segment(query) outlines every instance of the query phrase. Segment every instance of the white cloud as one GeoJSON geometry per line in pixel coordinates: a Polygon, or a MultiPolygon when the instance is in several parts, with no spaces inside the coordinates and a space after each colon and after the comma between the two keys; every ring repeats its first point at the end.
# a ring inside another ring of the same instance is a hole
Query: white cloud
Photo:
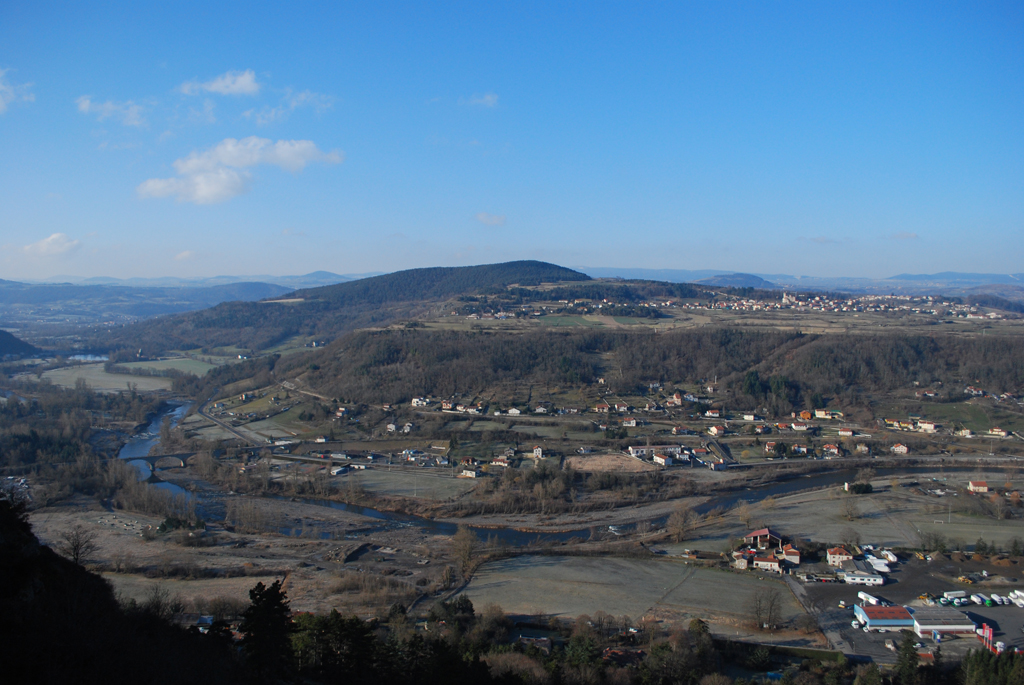
{"type": "Polygon", "coordinates": [[[319,114],[333,106],[334,101],[333,97],[306,90],[298,93],[292,93],[289,88],[281,103],[276,107],[264,106],[261,110],[251,109],[242,114],[248,118],[253,118],[258,125],[265,125],[285,118],[297,109],[307,107],[313,108],[319,114]]]}
{"type": "Polygon", "coordinates": [[[209,81],[204,82],[192,81],[183,83],[178,89],[184,94],[189,95],[197,94],[202,91],[226,95],[255,95],[259,93],[261,86],[256,80],[254,71],[250,69],[243,71],[229,71],[209,81]]]}
{"type": "Polygon", "coordinates": [[[228,200],[247,191],[252,175],[245,169],[264,164],[277,166],[294,173],[302,170],[308,163],[319,162],[337,164],[344,160],[343,154],[337,151],[328,153],[321,151],[311,140],[276,141],[252,136],[241,140],[226,139],[213,148],[200,152],[195,152],[173,163],[177,178],[149,179],[138,186],[137,191],[141,197],[163,197],[174,196],[179,201],[201,204],[213,204],[228,200]]]}
{"type": "Polygon", "coordinates": [[[33,102],[36,96],[28,90],[33,84],[29,83],[21,84],[13,84],[6,78],[6,74],[11,70],[8,69],[0,69],[0,115],[6,112],[10,104],[18,102],[33,102]]]}
{"type": "Polygon", "coordinates": [[[504,226],[506,217],[504,215],[494,215],[484,212],[480,212],[474,216],[482,224],[490,226],[504,226]]]}
{"type": "Polygon", "coordinates": [[[143,107],[131,101],[120,102],[108,101],[101,103],[92,101],[91,96],[81,96],[76,101],[79,111],[85,114],[96,114],[98,122],[110,118],[119,119],[125,126],[144,126],[146,122],[142,115],[143,107]]]}
{"type": "Polygon", "coordinates": [[[80,241],[71,239],[65,233],[54,233],[49,237],[23,247],[23,251],[30,256],[35,257],[47,257],[65,254],[72,252],[78,249],[81,245],[80,241]]]}
{"type": "Polygon", "coordinates": [[[179,253],[173,258],[177,261],[182,261],[191,259],[195,257],[196,253],[190,250],[186,250],[179,253]]]}
{"type": "Polygon", "coordinates": [[[496,93],[487,93],[482,95],[474,95],[466,100],[463,100],[464,104],[488,107],[496,107],[499,97],[496,93]]]}

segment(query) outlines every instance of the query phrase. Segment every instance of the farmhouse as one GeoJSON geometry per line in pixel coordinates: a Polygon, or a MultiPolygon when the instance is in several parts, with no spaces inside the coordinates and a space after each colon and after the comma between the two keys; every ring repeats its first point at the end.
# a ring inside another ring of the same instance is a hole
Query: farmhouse
{"type": "Polygon", "coordinates": [[[721,418],[721,409],[710,409],[705,412],[705,417],[710,418],[721,418]]]}
{"type": "Polygon", "coordinates": [[[632,417],[626,417],[622,422],[623,427],[636,427],[638,422],[636,418],[632,417]]]}
{"type": "Polygon", "coordinates": [[[834,567],[841,567],[844,561],[848,561],[853,559],[853,556],[848,551],[841,547],[835,547],[827,550],[827,565],[834,567]]]}
{"type": "Polygon", "coordinates": [[[897,443],[890,448],[890,452],[897,454],[904,454],[904,455],[909,453],[909,449],[905,444],[897,443]]]}
{"type": "Polygon", "coordinates": [[[854,430],[847,428],[840,428],[838,431],[838,435],[841,437],[852,437],[854,434],[854,430]]]}
{"type": "Polygon", "coordinates": [[[664,466],[671,466],[673,463],[673,458],[670,456],[658,454],[653,455],[653,462],[659,465],[664,466]]]}
{"type": "Polygon", "coordinates": [[[430,401],[428,399],[421,397],[416,397],[418,398],[413,398],[411,402],[411,406],[416,407],[425,407],[429,406],[430,401]]]}
{"type": "Polygon", "coordinates": [[[778,559],[771,557],[755,557],[753,560],[753,564],[754,568],[781,573],[781,567],[778,559]]]}
{"type": "Polygon", "coordinates": [[[543,450],[541,446],[535,446],[533,449],[533,457],[538,459],[543,458],[543,450]]]}
{"type": "Polygon", "coordinates": [[[763,528],[751,532],[744,536],[744,542],[750,546],[759,549],[767,549],[781,545],[782,539],[779,535],[773,532],[768,528],[763,528]]]}
{"type": "Polygon", "coordinates": [[[985,493],[989,492],[989,488],[986,481],[970,481],[968,485],[968,490],[973,493],[985,493]]]}
{"type": "Polygon", "coordinates": [[[708,431],[711,435],[718,436],[723,436],[726,432],[726,428],[723,426],[711,426],[708,431]]]}
{"type": "Polygon", "coordinates": [[[1006,437],[1010,434],[1005,430],[999,427],[994,427],[988,430],[988,434],[992,436],[1002,437],[1006,437]]]}
{"type": "Polygon", "coordinates": [[[786,544],[780,549],[776,550],[775,555],[781,560],[794,565],[800,565],[801,561],[801,555],[799,551],[790,544],[786,544]]]}

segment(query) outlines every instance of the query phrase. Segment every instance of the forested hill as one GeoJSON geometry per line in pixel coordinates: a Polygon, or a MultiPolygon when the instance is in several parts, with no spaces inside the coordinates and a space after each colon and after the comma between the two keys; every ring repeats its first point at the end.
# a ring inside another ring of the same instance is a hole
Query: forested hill
{"type": "Polygon", "coordinates": [[[11,355],[23,356],[33,354],[38,351],[35,347],[30,344],[25,342],[8,332],[0,330],[0,357],[11,355]]]}
{"type": "Polygon", "coordinates": [[[321,300],[339,306],[358,304],[383,304],[391,302],[444,299],[468,293],[487,294],[498,292],[510,285],[533,286],[543,283],[592,280],[586,274],[552,264],[538,261],[515,261],[504,263],[466,267],[440,267],[413,269],[334,285],[296,291],[287,297],[321,300]]]}
{"type": "Polygon", "coordinates": [[[425,307],[462,295],[499,293],[511,285],[531,286],[547,283],[590,281],[585,274],[555,265],[536,261],[518,261],[482,266],[413,269],[334,285],[296,291],[280,299],[256,303],[235,302],[222,304],[208,309],[134,324],[106,332],[92,343],[94,347],[143,349],[147,355],[172,349],[229,346],[259,350],[267,349],[297,335],[332,338],[358,328],[381,325],[412,316],[425,307]]]}

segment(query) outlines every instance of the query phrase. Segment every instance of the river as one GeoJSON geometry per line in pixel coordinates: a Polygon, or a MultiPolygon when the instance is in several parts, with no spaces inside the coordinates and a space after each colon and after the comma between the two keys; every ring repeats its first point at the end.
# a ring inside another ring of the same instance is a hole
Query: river
{"type": "MultiPolygon", "coordinates": [[[[784,496],[799,491],[834,486],[854,480],[859,469],[849,468],[792,477],[759,486],[724,492],[693,508],[697,513],[704,514],[717,508],[730,509],[741,501],[757,502],[769,497],[784,496]]],[[[369,528],[416,526],[431,534],[454,535],[459,524],[447,521],[440,521],[412,515],[382,511],[372,508],[330,500],[301,498],[302,502],[357,514],[375,520],[378,524],[369,528]]],[[[148,463],[137,458],[147,455],[160,439],[160,430],[164,419],[170,416],[173,427],[180,422],[191,404],[170,405],[155,416],[145,430],[131,437],[119,452],[119,458],[128,460],[139,470],[140,480],[149,480],[153,472],[148,463]]],[[[524,546],[529,544],[563,542],[573,539],[589,539],[593,534],[607,532],[609,527],[602,525],[557,532],[528,532],[509,527],[487,527],[469,526],[481,540],[496,539],[511,546],[524,546]]],[[[875,470],[877,478],[939,472],[954,473],[974,473],[979,469],[967,467],[919,466],[903,468],[880,468],[875,470]]],[[[151,485],[188,497],[193,496],[178,485],[160,481],[151,485]]],[[[636,524],[624,524],[615,528],[619,534],[631,532],[636,524]]],[[[667,519],[666,515],[650,521],[656,527],[663,526],[667,519]]],[[[295,533],[289,527],[278,531],[287,536],[295,533]]],[[[202,495],[198,492],[200,508],[203,503],[202,495]]],[[[277,496],[283,501],[291,498],[277,496]]]]}
{"type": "MultiPolygon", "coordinates": [[[[170,418],[172,427],[177,425],[182,419],[191,405],[187,404],[168,405],[156,415],[144,430],[130,437],[118,453],[118,458],[128,461],[139,472],[139,480],[149,480],[154,473],[148,462],[138,458],[148,456],[153,447],[159,444],[161,427],[165,418],[170,418]]],[[[182,487],[166,482],[160,481],[151,483],[152,486],[167,490],[175,494],[190,496],[182,487]]]]}

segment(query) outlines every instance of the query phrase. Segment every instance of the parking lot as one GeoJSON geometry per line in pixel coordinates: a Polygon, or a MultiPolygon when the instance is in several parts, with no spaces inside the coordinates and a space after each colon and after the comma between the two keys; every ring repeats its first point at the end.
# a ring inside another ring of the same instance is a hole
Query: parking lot
{"type": "MultiPolygon", "coordinates": [[[[978,592],[1005,595],[1011,590],[1024,587],[1024,582],[1015,576],[1012,568],[995,567],[973,562],[957,563],[938,555],[933,562],[927,562],[912,558],[893,565],[885,586],[867,587],[834,583],[810,583],[803,585],[804,601],[810,603],[816,613],[823,631],[837,647],[848,653],[865,655],[883,663],[895,661],[895,654],[885,648],[885,639],[898,639],[898,633],[866,633],[851,626],[854,604],[860,602],[856,593],[863,591],[893,604],[904,605],[913,609],[926,605],[919,597],[926,592],[939,597],[945,591],[964,590],[968,595],[978,592]],[[992,576],[987,583],[966,585],[954,581],[960,574],[980,572],[987,569],[992,576]],[[845,601],[846,608],[839,608],[839,601],[845,601]]],[[[987,607],[972,605],[961,609],[976,625],[987,623],[995,629],[996,640],[1024,650],[1024,609],[1011,605],[987,607]]],[[[948,638],[943,639],[942,648],[944,656],[952,658],[981,645],[975,638],[948,638]]],[[[921,639],[926,651],[931,651],[936,644],[930,639],[921,639]]]]}

